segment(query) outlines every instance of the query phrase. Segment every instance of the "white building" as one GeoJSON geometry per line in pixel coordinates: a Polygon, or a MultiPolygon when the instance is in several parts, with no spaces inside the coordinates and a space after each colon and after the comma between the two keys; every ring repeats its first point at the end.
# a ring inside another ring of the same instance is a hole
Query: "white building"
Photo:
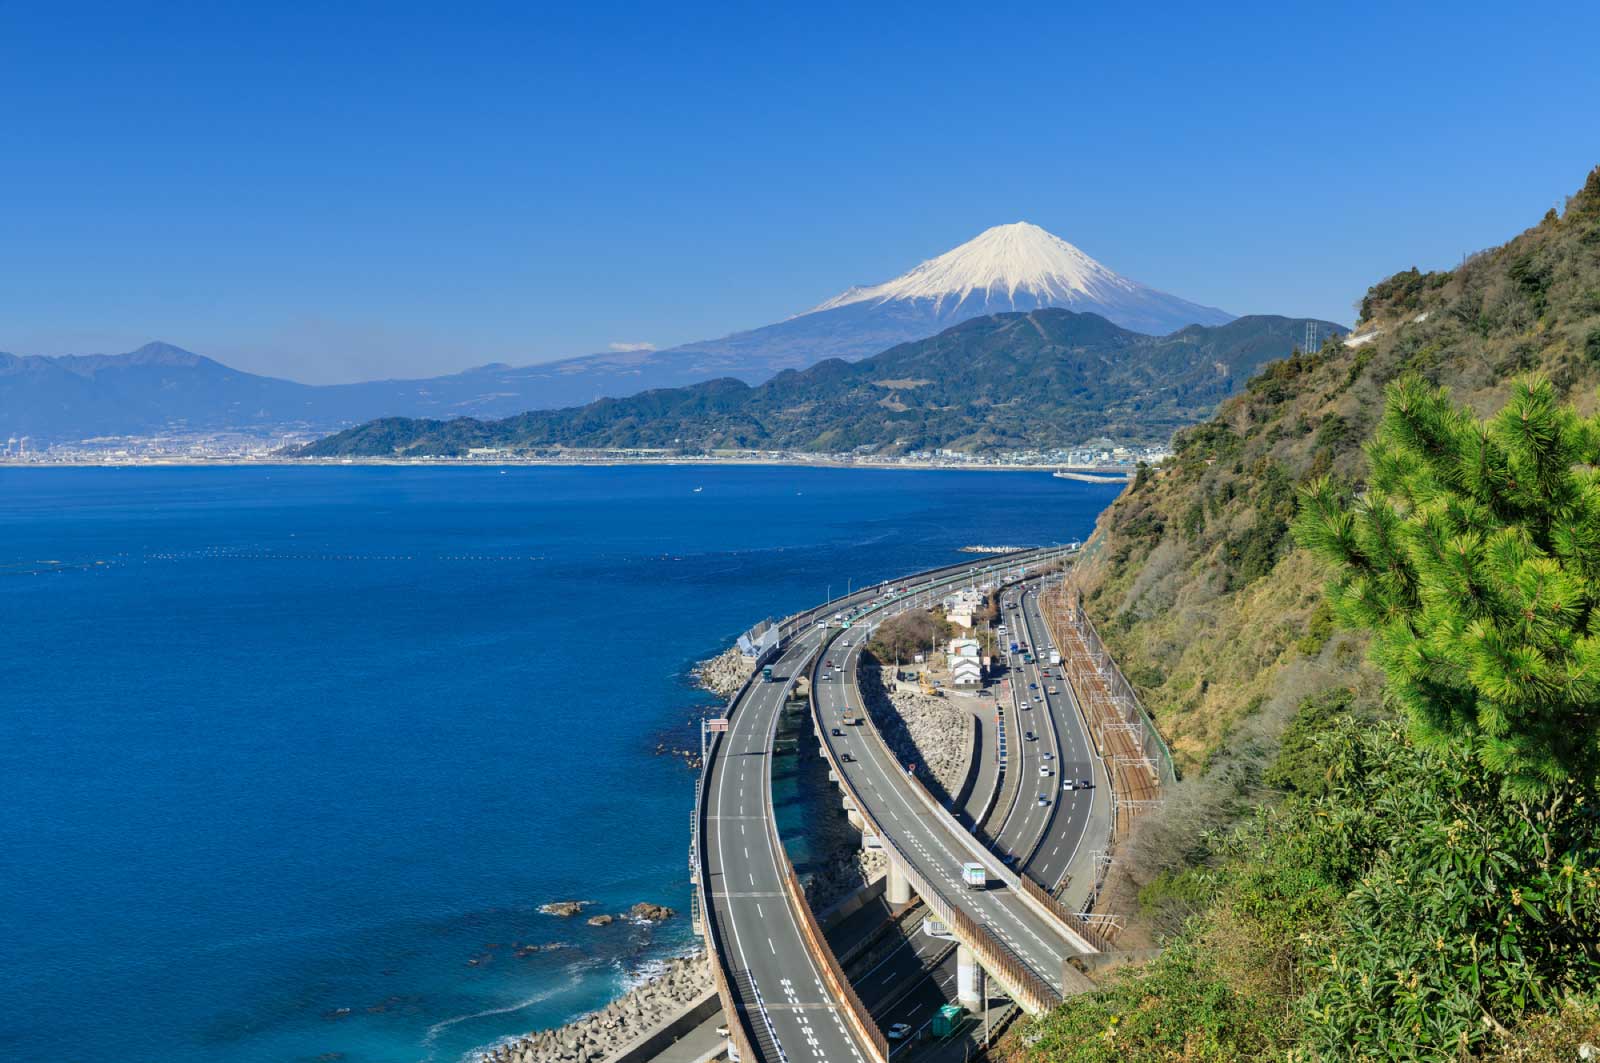
{"type": "Polygon", "coordinates": [[[770,620],[763,620],[737,638],[737,645],[742,655],[748,660],[754,661],[759,659],[778,644],[781,633],[776,625],[770,620]]]}
{"type": "Polygon", "coordinates": [[[953,686],[976,686],[981,684],[982,678],[981,647],[976,639],[955,639],[950,643],[948,651],[948,668],[953,686]]]}
{"type": "Polygon", "coordinates": [[[979,615],[986,595],[980,590],[963,589],[945,597],[942,602],[946,617],[952,622],[964,628],[973,628],[975,618],[979,615]]]}
{"type": "Polygon", "coordinates": [[[951,659],[950,668],[951,684],[957,687],[975,687],[981,685],[982,679],[982,670],[980,660],[976,657],[957,657],[951,659]]]}

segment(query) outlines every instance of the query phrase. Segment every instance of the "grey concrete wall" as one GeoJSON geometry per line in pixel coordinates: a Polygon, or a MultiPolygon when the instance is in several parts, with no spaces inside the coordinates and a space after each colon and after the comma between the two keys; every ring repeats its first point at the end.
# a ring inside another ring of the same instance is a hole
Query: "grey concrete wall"
{"type": "Polygon", "coordinates": [[[653,1058],[674,1042],[722,1010],[717,993],[713,988],[698,1000],[684,1008],[673,1017],[637,1039],[607,1058],[606,1063],[643,1063],[653,1058]]]}

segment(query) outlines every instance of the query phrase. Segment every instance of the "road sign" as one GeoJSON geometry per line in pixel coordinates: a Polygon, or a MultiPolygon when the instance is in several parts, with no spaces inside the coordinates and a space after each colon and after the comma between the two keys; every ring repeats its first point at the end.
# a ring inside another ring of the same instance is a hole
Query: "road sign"
{"type": "Polygon", "coordinates": [[[725,718],[713,718],[705,721],[707,730],[711,732],[727,732],[729,728],[729,721],[725,718]]]}

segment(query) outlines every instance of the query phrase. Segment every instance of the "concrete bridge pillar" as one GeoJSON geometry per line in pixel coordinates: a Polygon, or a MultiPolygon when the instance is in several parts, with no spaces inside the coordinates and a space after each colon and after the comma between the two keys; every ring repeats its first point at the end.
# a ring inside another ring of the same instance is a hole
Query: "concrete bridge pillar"
{"type": "Polygon", "coordinates": [[[912,894],[910,883],[902,868],[895,861],[889,860],[885,888],[885,900],[892,905],[903,905],[910,902],[912,894]]]}
{"type": "Polygon", "coordinates": [[[863,818],[858,811],[851,809],[847,809],[847,819],[851,826],[858,830],[864,832],[865,828],[865,823],[863,818]]]}
{"type": "Polygon", "coordinates": [[[986,996],[985,973],[974,954],[963,944],[958,944],[957,953],[957,1001],[970,1012],[981,1014],[986,1004],[986,996]]]}

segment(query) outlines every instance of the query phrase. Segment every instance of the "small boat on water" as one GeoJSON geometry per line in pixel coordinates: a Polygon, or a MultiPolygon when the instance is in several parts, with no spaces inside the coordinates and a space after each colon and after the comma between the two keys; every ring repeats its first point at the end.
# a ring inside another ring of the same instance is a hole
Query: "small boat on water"
{"type": "Polygon", "coordinates": [[[693,493],[701,493],[703,490],[703,486],[697,486],[693,489],[693,493]]]}

